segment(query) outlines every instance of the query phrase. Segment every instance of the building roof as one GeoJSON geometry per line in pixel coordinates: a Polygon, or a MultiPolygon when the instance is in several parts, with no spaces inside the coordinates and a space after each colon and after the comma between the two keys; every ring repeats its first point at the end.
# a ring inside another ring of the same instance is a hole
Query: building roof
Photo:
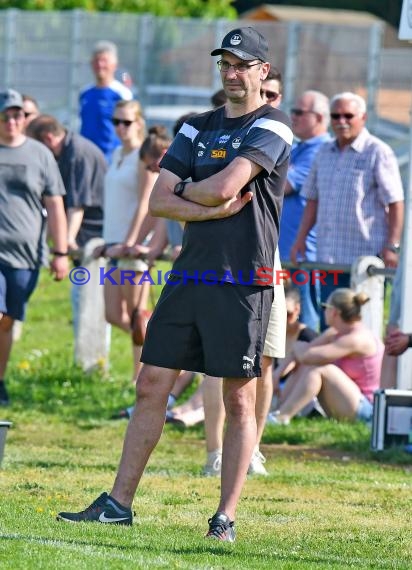
{"type": "Polygon", "coordinates": [[[339,10],[333,9],[295,6],[262,4],[262,5],[241,14],[242,19],[247,19],[283,21],[295,21],[326,24],[346,25],[369,26],[376,23],[384,21],[369,12],[349,10],[339,10]]]}

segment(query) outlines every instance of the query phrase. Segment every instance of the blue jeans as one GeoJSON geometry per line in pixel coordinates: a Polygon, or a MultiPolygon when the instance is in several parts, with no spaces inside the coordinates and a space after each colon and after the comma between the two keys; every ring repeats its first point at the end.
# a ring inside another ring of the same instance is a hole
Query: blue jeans
{"type": "Polygon", "coordinates": [[[294,277],[293,282],[298,289],[300,294],[300,298],[301,310],[299,320],[315,331],[319,331],[319,302],[320,284],[318,280],[317,280],[312,283],[313,272],[308,270],[303,273],[298,273],[299,267],[293,267],[288,270],[294,277]],[[304,282],[308,279],[307,283],[304,282]]]}

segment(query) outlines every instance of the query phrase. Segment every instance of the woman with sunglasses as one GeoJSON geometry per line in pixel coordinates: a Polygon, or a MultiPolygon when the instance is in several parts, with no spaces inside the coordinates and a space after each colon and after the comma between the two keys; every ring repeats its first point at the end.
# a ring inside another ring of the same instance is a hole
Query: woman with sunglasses
{"type": "MultiPolygon", "coordinates": [[[[135,271],[134,283],[138,284],[143,272],[149,268],[142,260],[125,259],[128,246],[142,242],[154,225],[154,220],[148,215],[148,201],[156,176],[145,168],[139,159],[139,153],[145,134],[145,125],[140,105],[137,101],[119,101],[114,110],[112,120],[116,133],[122,144],[114,150],[111,164],[106,174],[104,189],[104,210],[103,233],[105,245],[96,249],[94,253],[95,257],[104,256],[109,258],[108,265],[115,270],[111,273],[113,280],[105,279],[104,288],[106,321],[134,337],[132,329],[132,318],[136,311],[146,309],[148,301],[149,288],[135,285],[126,279],[121,280],[121,270],[135,271]]],[[[141,343],[133,342],[134,374],[140,363],[141,343]]]]}
{"type": "Polygon", "coordinates": [[[374,337],[370,330],[366,328],[361,319],[361,308],[369,299],[365,293],[356,293],[349,289],[341,288],[334,291],[323,306],[328,327],[319,337],[309,343],[296,342],[292,348],[293,364],[293,372],[288,380],[283,400],[277,411],[271,414],[271,423],[286,425],[306,405],[316,396],[327,416],[342,420],[371,422],[373,412],[373,392],[379,388],[380,375],[384,346],[381,340],[374,337]]]}

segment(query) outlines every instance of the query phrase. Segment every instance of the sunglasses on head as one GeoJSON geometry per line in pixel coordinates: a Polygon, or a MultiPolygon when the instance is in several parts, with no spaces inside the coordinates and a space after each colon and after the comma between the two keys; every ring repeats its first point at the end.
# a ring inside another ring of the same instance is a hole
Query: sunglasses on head
{"type": "Polygon", "coordinates": [[[322,302],[321,305],[322,308],[325,309],[329,308],[331,309],[335,308],[334,306],[328,303],[324,302],[322,302]]]}
{"type": "Polygon", "coordinates": [[[331,113],[330,116],[333,120],[338,120],[342,118],[349,120],[353,119],[355,116],[355,114],[351,113],[331,113]]]}
{"type": "Polygon", "coordinates": [[[277,99],[279,95],[280,94],[273,91],[262,89],[261,89],[260,93],[262,98],[263,97],[266,96],[267,99],[273,101],[277,99]]]}
{"type": "Polygon", "coordinates": [[[122,124],[126,127],[129,127],[136,121],[132,120],[127,120],[116,118],[112,118],[111,121],[114,126],[118,126],[122,124]]]}

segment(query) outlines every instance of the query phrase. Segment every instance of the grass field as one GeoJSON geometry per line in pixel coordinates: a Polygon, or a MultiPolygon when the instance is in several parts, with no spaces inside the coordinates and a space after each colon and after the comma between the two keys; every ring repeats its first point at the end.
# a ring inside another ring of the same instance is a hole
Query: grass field
{"type": "Polygon", "coordinates": [[[104,525],[68,525],[54,520],[58,510],[81,510],[111,485],[116,471],[126,424],[109,420],[111,413],[132,401],[131,360],[128,338],[113,330],[111,367],[108,373],[87,375],[73,365],[68,283],[56,284],[44,273],[40,285],[32,300],[22,339],[15,345],[8,376],[13,405],[7,409],[0,408],[0,419],[12,421],[14,426],[9,431],[0,476],[0,569],[105,569],[144,568],[239,569],[412,568],[412,541],[411,518],[412,507],[411,456],[397,450],[375,455],[369,449],[369,432],[366,427],[325,420],[296,420],[291,426],[267,428],[262,449],[267,458],[267,468],[271,476],[248,478],[241,501],[237,519],[238,541],[233,545],[212,543],[203,539],[209,517],[214,513],[219,493],[219,480],[201,478],[201,468],[205,458],[203,426],[184,431],[168,426],[150,461],[134,504],[136,515],[133,527],[108,527],[104,525]]]}

